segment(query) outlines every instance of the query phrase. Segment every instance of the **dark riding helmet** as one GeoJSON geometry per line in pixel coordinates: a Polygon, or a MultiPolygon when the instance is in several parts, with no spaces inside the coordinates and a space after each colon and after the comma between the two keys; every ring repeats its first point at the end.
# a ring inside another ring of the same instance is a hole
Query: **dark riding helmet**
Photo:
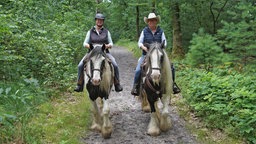
{"type": "Polygon", "coordinates": [[[96,19],[100,19],[104,20],[105,18],[105,16],[103,14],[99,13],[98,12],[95,16],[95,21],[96,19]]]}

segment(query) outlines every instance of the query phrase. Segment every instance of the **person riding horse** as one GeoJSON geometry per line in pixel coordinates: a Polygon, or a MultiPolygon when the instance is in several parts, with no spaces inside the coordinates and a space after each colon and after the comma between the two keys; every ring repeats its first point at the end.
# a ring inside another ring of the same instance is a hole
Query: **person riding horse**
{"type": "MultiPolygon", "coordinates": [[[[118,92],[122,91],[123,89],[123,88],[120,84],[119,73],[119,69],[114,57],[110,54],[109,49],[111,49],[113,45],[113,44],[110,32],[105,28],[103,26],[105,18],[104,14],[98,13],[95,15],[95,19],[96,25],[91,29],[87,32],[83,45],[86,48],[90,48],[90,44],[104,44],[106,48],[106,52],[108,57],[111,61],[114,67],[114,81],[115,91],[118,92]]],[[[78,74],[77,87],[73,90],[77,92],[82,92],[84,87],[84,77],[83,73],[84,67],[84,61],[86,57],[85,55],[82,60],[79,62],[78,67],[78,74]]]]}
{"type": "MultiPolygon", "coordinates": [[[[131,94],[134,95],[139,95],[139,83],[141,75],[141,64],[143,63],[146,53],[147,55],[148,49],[144,44],[146,43],[150,44],[156,42],[160,43],[164,42],[164,47],[166,47],[167,43],[165,35],[163,30],[156,24],[160,22],[160,18],[159,14],[157,17],[155,13],[149,13],[148,17],[144,17],[144,22],[149,25],[148,26],[144,28],[140,35],[140,37],[138,43],[139,48],[143,49],[142,50],[142,56],[139,58],[138,63],[135,70],[135,74],[134,78],[133,87],[131,91],[131,94]]],[[[175,76],[174,73],[175,75],[173,64],[171,66],[173,77],[173,90],[174,94],[176,94],[180,92],[180,90],[178,86],[176,84],[174,80],[175,76]]]]}

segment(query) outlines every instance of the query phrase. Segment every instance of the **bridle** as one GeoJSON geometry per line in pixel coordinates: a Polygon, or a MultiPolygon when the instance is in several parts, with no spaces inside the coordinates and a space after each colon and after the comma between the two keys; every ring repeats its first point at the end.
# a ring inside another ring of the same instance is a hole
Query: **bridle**
{"type": "MultiPolygon", "coordinates": [[[[150,75],[152,72],[152,70],[159,70],[161,73],[161,69],[163,61],[163,57],[161,57],[159,58],[159,55],[157,55],[158,58],[157,59],[160,59],[160,63],[160,67],[153,67],[149,66],[151,67],[150,70],[147,74],[147,76],[151,76],[150,75]]],[[[153,50],[159,50],[162,54],[163,52],[164,51],[160,48],[155,47],[149,51],[147,56],[149,60],[147,60],[151,63],[150,64],[152,63],[150,58],[150,54],[151,54],[153,50]]]]}
{"type": "Polygon", "coordinates": [[[90,70],[91,72],[91,76],[89,76],[88,72],[87,75],[89,78],[90,80],[93,76],[93,72],[95,71],[99,71],[100,73],[100,77],[102,78],[103,71],[104,65],[104,60],[102,60],[100,69],[96,68],[94,68],[92,60],[90,60],[90,66],[91,66],[90,70]]]}
{"type": "MultiPolygon", "coordinates": [[[[159,58],[159,55],[157,55],[158,58],[157,59],[160,59],[160,63],[160,67],[148,67],[150,70],[147,72],[145,80],[145,86],[146,84],[148,88],[154,93],[160,97],[161,97],[162,91],[161,85],[160,84],[158,85],[154,85],[151,77],[152,70],[159,70],[161,74],[161,69],[163,61],[163,58],[165,57],[161,57],[159,58]]],[[[151,64],[150,54],[151,54],[153,50],[159,50],[162,54],[163,52],[164,51],[160,48],[154,47],[154,48],[150,50],[147,56],[147,58],[150,60],[148,60],[150,63],[151,64]]]]}

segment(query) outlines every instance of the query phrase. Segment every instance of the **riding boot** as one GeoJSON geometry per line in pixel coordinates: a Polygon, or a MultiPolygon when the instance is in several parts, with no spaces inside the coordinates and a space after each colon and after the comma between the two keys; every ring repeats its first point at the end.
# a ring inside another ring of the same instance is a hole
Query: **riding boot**
{"type": "Polygon", "coordinates": [[[176,83],[175,80],[175,68],[173,64],[174,63],[171,63],[171,67],[173,82],[173,94],[181,93],[180,92],[181,90],[180,89],[176,83]]]}
{"type": "Polygon", "coordinates": [[[131,94],[134,95],[138,96],[139,95],[138,88],[138,84],[136,82],[133,86],[132,91],[131,89],[131,94]]]}
{"type": "Polygon", "coordinates": [[[120,84],[119,79],[118,81],[115,77],[114,81],[115,91],[118,92],[122,91],[123,89],[123,88],[120,84]]]}
{"type": "Polygon", "coordinates": [[[77,82],[77,87],[73,90],[77,92],[82,92],[84,87],[84,74],[82,73],[77,82]]]}
{"type": "Polygon", "coordinates": [[[173,88],[173,94],[181,93],[180,92],[181,90],[180,89],[176,83],[174,81],[173,88]]]}

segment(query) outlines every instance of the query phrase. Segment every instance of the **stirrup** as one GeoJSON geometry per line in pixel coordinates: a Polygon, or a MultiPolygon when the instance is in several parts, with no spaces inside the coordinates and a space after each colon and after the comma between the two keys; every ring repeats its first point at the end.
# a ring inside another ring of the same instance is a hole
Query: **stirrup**
{"type": "Polygon", "coordinates": [[[173,94],[177,94],[181,92],[181,91],[177,84],[175,82],[173,85],[173,94]]]}
{"type": "Polygon", "coordinates": [[[122,91],[123,89],[123,88],[120,84],[116,84],[115,87],[115,91],[118,92],[122,91]]]}
{"type": "Polygon", "coordinates": [[[73,90],[77,92],[82,92],[83,90],[83,86],[81,86],[77,85],[77,87],[73,90]]]}

